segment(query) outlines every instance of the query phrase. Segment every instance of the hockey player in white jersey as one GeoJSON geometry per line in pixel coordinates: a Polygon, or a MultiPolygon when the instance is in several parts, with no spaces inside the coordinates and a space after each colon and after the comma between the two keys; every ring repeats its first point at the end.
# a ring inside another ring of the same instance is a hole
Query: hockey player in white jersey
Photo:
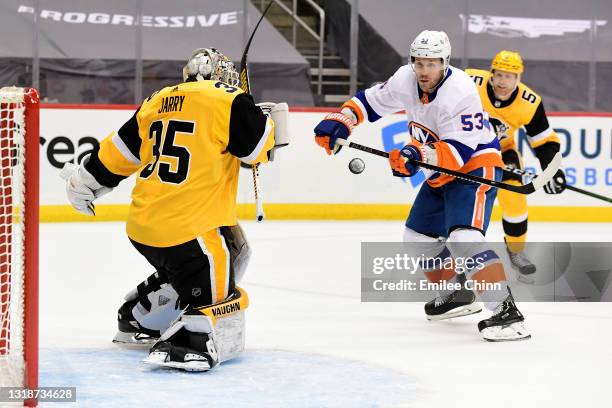
{"type": "MultiPolygon", "coordinates": [[[[391,150],[389,159],[394,176],[412,177],[419,171],[419,167],[407,159],[411,159],[491,179],[501,180],[503,164],[498,140],[491,127],[472,79],[465,72],[450,65],[451,45],[445,32],[427,30],[420,33],[410,46],[410,64],[401,67],[384,83],[359,92],[341,106],[341,112],[328,114],[315,128],[315,140],[329,154],[338,153],[340,146],[334,142],[339,138],[347,139],[354,127],[365,121],[373,122],[385,116],[405,109],[411,141],[400,150],[391,150]]],[[[429,281],[436,282],[453,282],[458,279],[455,270],[435,268],[449,258],[482,258],[485,262],[466,273],[468,279],[493,285],[501,289],[478,291],[480,298],[493,315],[479,322],[478,328],[484,338],[490,341],[518,340],[531,337],[524,325],[524,318],[517,308],[506,282],[505,270],[496,253],[486,247],[484,235],[487,229],[497,189],[423,169],[427,180],[421,187],[405,224],[404,239],[415,254],[439,260],[431,265],[421,263],[421,269],[429,281]]],[[[473,293],[468,290],[453,291],[449,290],[424,306],[428,319],[437,320],[480,312],[473,293]]]]}

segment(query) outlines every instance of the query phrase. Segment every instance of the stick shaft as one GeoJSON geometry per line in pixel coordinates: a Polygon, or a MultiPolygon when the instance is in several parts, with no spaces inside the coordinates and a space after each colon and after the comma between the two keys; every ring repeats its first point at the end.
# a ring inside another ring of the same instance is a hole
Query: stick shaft
{"type": "MultiPolygon", "coordinates": [[[[588,191],[581,188],[566,184],[565,183],[565,188],[572,191],[592,197],[598,199],[611,203],[612,203],[612,198],[588,191]]],[[[512,178],[513,174],[516,178],[516,174],[520,176],[525,175],[532,178],[536,176],[536,174],[525,170],[512,168],[504,168],[504,176],[512,178]]]]}
{"type": "MultiPolygon", "coordinates": [[[[252,41],[257,30],[265,15],[273,3],[272,1],[271,1],[261,15],[248,40],[241,58],[240,79],[240,86],[243,91],[247,93],[251,93],[249,79],[247,58],[249,49],[252,41]]],[[[252,165],[253,186],[256,205],[256,218],[258,222],[262,222],[264,220],[265,216],[263,209],[263,201],[261,195],[261,191],[259,187],[259,173],[258,164],[252,165]]],[[[246,19],[247,15],[245,14],[244,18],[246,19]]]]}
{"type": "MultiPolygon", "coordinates": [[[[538,184],[531,183],[521,186],[517,186],[464,173],[414,160],[410,160],[414,163],[421,167],[444,174],[450,175],[460,179],[471,181],[514,192],[521,194],[530,194],[550,179],[557,169],[553,168],[549,169],[544,175],[544,173],[539,177],[538,184]]],[[[386,152],[342,139],[336,139],[335,143],[352,148],[383,157],[388,158],[389,154],[386,152]]],[[[555,162],[560,163],[560,157],[555,162]]]]}
{"type": "Polygon", "coordinates": [[[612,198],[597,194],[574,186],[568,185],[566,183],[565,187],[566,189],[586,195],[591,197],[605,201],[609,203],[612,203],[612,198]]]}

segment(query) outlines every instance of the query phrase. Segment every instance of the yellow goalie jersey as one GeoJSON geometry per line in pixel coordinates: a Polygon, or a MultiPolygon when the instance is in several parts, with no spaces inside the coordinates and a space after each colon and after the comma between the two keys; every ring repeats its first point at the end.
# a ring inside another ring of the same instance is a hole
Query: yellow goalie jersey
{"type": "Polygon", "coordinates": [[[512,149],[517,151],[517,131],[524,126],[531,145],[534,149],[548,142],[560,142],[554,131],[549,125],[540,96],[521,82],[508,100],[504,101],[497,100],[489,80],[491,75],[489,71],[474,69],[465,69],[467,73],[473,78],[478,89],[484,110],[489,114],[491,122],[495,127],[501,146],[502,152],[512,149]]]}
{"type": "Polygon", "coordinates": [[[121,128],[104,139],[92,154],[86,168],[103,185],[113,187],[129,175],[136,173],[136,184],[133,190],[127,225],[127,233],[132,240],[149,246],[164,247],[177,245],[191,240],[216,227],[237,224],[236,201],[240,160],[249,163],[268,162],[267,152],[274,146],[274,124],[254,103],[252,97],[239,89],[219,81],[209,80],[183,83],[162,89],[144,101],[132,117],[121,128]]]}

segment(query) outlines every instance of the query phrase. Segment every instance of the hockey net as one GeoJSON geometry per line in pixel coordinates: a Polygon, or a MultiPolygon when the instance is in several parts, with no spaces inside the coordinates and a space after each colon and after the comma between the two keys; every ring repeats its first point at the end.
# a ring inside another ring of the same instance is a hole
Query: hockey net
{"type": "MultiPolygon", "coordinates": [[[[5,87],[0,89],[0,386],[36,388],[38,378],[38,233],[39,145],[39,103],[37,90],[28,88],[5,87]]],[[[25,405],[33,405],[31,401],[25,405]]]]}

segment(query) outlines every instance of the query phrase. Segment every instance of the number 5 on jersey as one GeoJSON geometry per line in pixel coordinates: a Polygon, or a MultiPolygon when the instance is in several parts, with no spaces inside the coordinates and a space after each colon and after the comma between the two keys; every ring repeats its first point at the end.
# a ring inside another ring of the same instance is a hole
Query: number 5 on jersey
{"type": "Polygon", "coordinates": [[[169,120],[164,133],[164,125],[163,121],[159,120],[152,123],[149,129],[149,139],[154,139],[152,163],[151,161],[144,167],[139,176],[144,179],[148,178],[157,171],[159,179],[163,182],[175,184],[180,184],[186,180],[188,175],[191,155],[189,151],[186,147],[174,144],[176,133],[180,133],[189,135],[193,135],[195,131],[195,123],[189,121],[169,120]],[[172,159],[176,160],[176,171],[172,171],[172,159]]]}

